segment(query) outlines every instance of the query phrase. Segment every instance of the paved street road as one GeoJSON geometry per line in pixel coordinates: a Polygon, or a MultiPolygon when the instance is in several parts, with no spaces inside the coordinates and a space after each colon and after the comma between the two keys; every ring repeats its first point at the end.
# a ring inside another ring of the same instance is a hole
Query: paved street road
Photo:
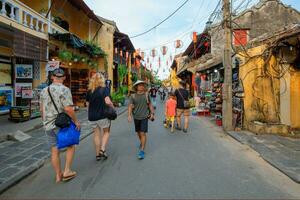
{"type": "Polygon", "coordinates": [[[102,162],[96,162],[91,137],[86,138],[77,149],[77,153],[74,163],[74,168],[78,173],[78,177],[68,183],[54,184],[54,173],[49,163],[1,195],[0,198],[224,198],[300,198],[300,186],[295,183],[265,162],[255,153],[226,135],[218,128],[211,124],[207,119],[192,117],[189,135],[178,131],[172,134],[162,126],[163,114],[162,104],[158,104],[157,119],[154,123],[150,123],[149,143],[146,154],[146,159],[142,161],[137,160],[136,155],[138,142],[133,131],[133,124],[128,125],[126,114],[119,117],[117,121],[113,122],[112,135],[109,147],[109,160],[102,162]]]}

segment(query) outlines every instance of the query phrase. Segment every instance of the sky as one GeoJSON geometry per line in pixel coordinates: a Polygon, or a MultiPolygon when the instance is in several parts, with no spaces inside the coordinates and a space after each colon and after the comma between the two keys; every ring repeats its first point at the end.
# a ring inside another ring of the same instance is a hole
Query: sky
{"type": "MultiPolygon", "coordinates": [[[[169,71],[172,60],[176,54],[183,52],[190,43],[192,39],[192,32],[194,31],[199,33],[203,31],[204,28],[209,16],[217,6],[219,0],[189,0],[179,11],[168,20],[151,32],[140,37],[134,38],[131,39],[135,48],[140,49],[145,52],[145,58],[149,57],[153,70],[158,72],[158,76],[162,79],[169,77],[169,71]],[[180,40],[183,42],[183,46],[179,49],[175,49],[174,44],[175,40],[180,40]],[[161,47],[165,45],[168,47],[167,55],[163,56],[161,52],[161,47]],[[150,56],[151,49],[155,49],[157,51],[158,55],[154,58],[150,56]],[[158,59],[160,55],[161,65],[159,68],[158,59]]],[[[84,0],[91,9],[99,16],[115,21],[120,31],[131,36],[141,33],[156,25],[181,5],[186,0],[84,0]]],[[[260,0],[233,0],[233,10],[241,11],[242,10],[250,7],[260,0]]],[[[283,4],[290,5],[300,11],[300,0],[282,0],[283,4]]],[[[214,16],[216,22],[222,18],[221,13],[215,17],[214,16]]],[[[150,64],[146,63],[148,68],[150,68],[150,64]]]]}

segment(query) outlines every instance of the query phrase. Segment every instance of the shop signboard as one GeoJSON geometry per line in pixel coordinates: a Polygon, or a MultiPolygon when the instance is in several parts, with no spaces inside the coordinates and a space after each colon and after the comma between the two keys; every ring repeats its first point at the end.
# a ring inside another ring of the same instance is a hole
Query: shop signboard
{"type": "Polygon", "coordinates": [[[52,71],[58,68],[59,68],[59,66],[60,62],[58,61],[48,61],[47,65],[46,66],[46,74],[48,77],[48,72],[52,71]]]}
{"type": "Polygon", "coordinates": [[[32,79],[33,77],[33,66],[31,65],[21,64],[17,64],[15,65],[16,79],[32,79]]]}
{"type": "Polygon", "coordinates": [[[15,86],[15,97],[22,97],[22,90],[32,90],[32,83],[16,83],[15,86]]]}
{"type": "Polygon", "coordinates": [[[12,84],[11,71],[11,64],[4,63],[0,63],[0,78],[1,76],[0,82],[0,86],[3,86],[12,84]]]}
{"type": "Polygon", "coordinates": [[[8,113],[12,105],[13,101],[13,90],[11,89],[2,89],[1,87],[0,92],[0,114],[7,113],[8,113]]]}
{"type": "Polygon", "coordinates": [[[21,91],[22,95],[22,99],[32,99],[33,97],[33,91],[30,89],[22,89],[21,91]]]}

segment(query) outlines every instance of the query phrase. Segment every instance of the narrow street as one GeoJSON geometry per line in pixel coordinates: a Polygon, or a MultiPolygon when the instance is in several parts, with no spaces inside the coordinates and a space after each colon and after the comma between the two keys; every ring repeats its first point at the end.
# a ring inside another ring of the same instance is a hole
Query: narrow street
{"type": "Polygon", "coordinates": [[[267,198],[271,199],[278,198],[300,198],[300,186],[292,181],[284,175],[261,159],[255,152],[237,142],[205,118],[192,117],[188,135],[178,131],[172,134],[162,126],[163,116],[163,104],[158,103],[155,122],[150,123],[149,141],[145,160],[140,161],[136,157],[138,143],[133,130],[133,124],[128,125],[126,114],[121,115],[112,125],[112,133],[108,151],[110,158],[105,161],[96,162],[91,136],[82,141],[77,150],[74,163],[74,170],[78,171],[78,176],[73,180],[67,183],[54,184],[54,174],[49,161],[40,169],[29,176],[22,181],[5,192],[0,197],[1,199],[12,198],[65,198],[74,198],[78,199],[89,198],[208,198],[267,198]]]}

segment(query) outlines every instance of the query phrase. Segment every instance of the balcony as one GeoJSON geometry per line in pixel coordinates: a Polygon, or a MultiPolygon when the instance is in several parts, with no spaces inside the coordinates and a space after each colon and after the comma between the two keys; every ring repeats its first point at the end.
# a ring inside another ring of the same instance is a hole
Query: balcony
{"type": "Polygon", "coordinates": [[[37,12],[21,2],[17,0],[0,0],[0,22],[8,25],[43,39],[48,40],[48,33],[69,33],[67,31],[37,12]]]}

